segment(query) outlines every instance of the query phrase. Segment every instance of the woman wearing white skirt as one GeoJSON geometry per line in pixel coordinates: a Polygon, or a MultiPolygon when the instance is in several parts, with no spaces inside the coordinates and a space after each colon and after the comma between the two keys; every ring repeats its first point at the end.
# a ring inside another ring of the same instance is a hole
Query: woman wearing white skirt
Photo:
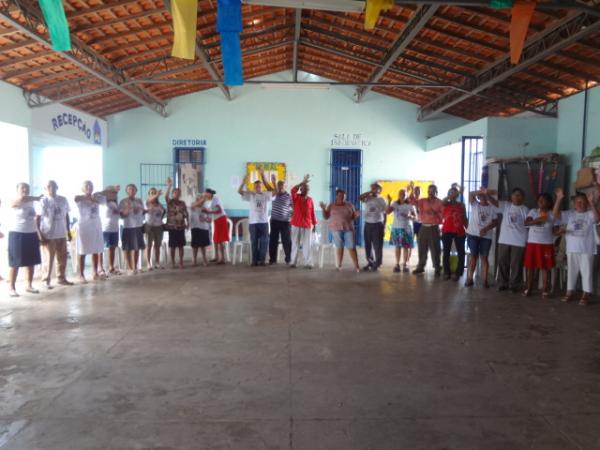
{"type": "Polygon", "coordinates": [[[99,255],[103,252],[104,246],[102,227],[99,211],[99,206],[106,203],[106,192],[115,190],[115,188],[109,187],[101,192],[93,193],[93,184],[89,181],[85,181],[82,187],[83,195],[75,196],[75,202],[79,211],[79,218],[76,243],[77,253],[79,257],[79,278],[81,283],[87,283],[84,272],[85,270],[85,261],[86,255],[92,255],[93,280],[105,279],[105,276],[98,275],[98,267],[99,255]]]}

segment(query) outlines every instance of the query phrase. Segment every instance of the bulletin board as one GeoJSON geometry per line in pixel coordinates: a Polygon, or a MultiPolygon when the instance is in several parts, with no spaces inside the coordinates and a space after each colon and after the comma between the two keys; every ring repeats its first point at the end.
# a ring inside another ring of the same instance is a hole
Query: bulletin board
{"type": "Polygon", "coordinates": [[[246,173],[249,177],[247,187],[248,191],[253,189],[253,183],[257,180],[261,180],[259,172],[260,169],[264,170],[266,180],[270,182],[272,174],[276,175],[277,180],[286,180],[287,173],[286,170],[286,164],[278,162],[248,162],[246,165],[246,173]]]}
{"type": "MultiPolygon", "coordinates": [[[[420,187],[421,191],[420,199],[427,197],[427,189],[430,184],[434,184],[433,181],[415,180],[381,180],[376,182],[382,186],[382,197],[387,201],[387,197],[389,194],[392,198],[392,202],[396,201],[400,189],[406,189],[411,182],[416,186],[420,187]]],[[[389,214],[386,221],[386,227],[384,236],[385,242],[388,242],[391,236],[391,229],[393,222],[393,214],[389,214]]]]}

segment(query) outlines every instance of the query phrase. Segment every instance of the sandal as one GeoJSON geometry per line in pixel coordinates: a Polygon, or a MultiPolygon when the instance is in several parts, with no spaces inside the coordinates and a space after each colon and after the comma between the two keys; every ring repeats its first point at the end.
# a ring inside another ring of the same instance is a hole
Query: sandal
{"type": "Polygon", "coordinates": [[[33,288],[33,287],[30,287],[26,288],[26,290],[27,293],[35,294],[39,294],[39,290],[33,288]]]}
{"type": "Polygon", "coordinates": [[[567,292],[567,294],[562,298],[562,302],[566,302],[564,303],[570,302],[574,300],[574,297],[572,292],[567,292]]]}
{"type": "Polygon", "coordinates": [[[584,293],[581,298],[579,302],[579,305],[582,306],[587,306],[589,303],[589,294],[585,293],[584,293]]]}
{"type": "Polygon", "coordinates": [[[526,289],[523,293],[522,295],[525,297],[530,297],[532,294],[532,290],[528,289],[526,289]]]}

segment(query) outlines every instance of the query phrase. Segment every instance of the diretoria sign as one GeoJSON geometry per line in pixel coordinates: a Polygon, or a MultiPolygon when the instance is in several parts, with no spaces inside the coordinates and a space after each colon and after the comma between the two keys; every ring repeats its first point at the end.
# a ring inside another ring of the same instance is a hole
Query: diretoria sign
{"type": "Polygon", "coordinates": [[[52,134],[76,140],[87,144],[98,145],[105,147],[107,143],[107,122],[90,115],[62,105],[56,104],[35,109],[32,114],[32,121],[33,127],[52,134]]]}

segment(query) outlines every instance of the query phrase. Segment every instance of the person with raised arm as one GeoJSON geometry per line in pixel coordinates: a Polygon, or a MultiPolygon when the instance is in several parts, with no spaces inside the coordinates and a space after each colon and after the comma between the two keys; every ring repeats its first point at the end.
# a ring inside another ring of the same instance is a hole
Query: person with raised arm
{"type": "Polygon", "coordinates": [[[413,273],[417,275],[424,273],[428,255],[428,251],[431,255],[435,276],[440,276],[441,272],[440,255],[441,251],[440,228],[443,218],[443,201],[437,197],[438,191],[436,185],[432,184],[428,186],[428,197],[416,201],[417,212],[421,221],[421,225],[418,234],[418,263],[413,273]]]}
{"type": "Polygon", "coordinates": [[[342,189],[337,188],[336,191],[335,201],[327,206],[323,201],[320,204],[324,218],[329,221],[329,227],[333,236],[334,246],[336,249],[336,268],[339,272],[342,267],[344,248],[346,248],[351,257],[356,272],[360,272],[356,247],[356,235],[354,221],[360,217],[360,212],[357,211],[351,203],[346,201],[346,192],[342,189]]]}
{"type": "Polygon", "coordinates": [[[600,212],[596,206],[596,202],[600,187],[596,183],[596,192],[586,195],[578,191],[574,197],[574,209],[560,211],[561,203],[565,196],[562,189],[556,189],[556,199],[553,211],[554,218],[561,223],[560,234],[564,234],[566,241],[567,265],[567,290],[563,301],[568,302],[573,300],[578,277],[580,274],[583,291],[579,304],[583,306],[588,305],[593,289],[593,269],[594,255],[596,251],[595,238],[596,224],[600,223],[600,212]]]}
{"type": "MultiPolygon", "coordinates": [[[[119,245],[119,224],[120,214],[118,200],[118,193],[121,187],[117,184],[112,191],[106,191],[106,203],[103,207],[104,211],[102,215],[103,236],[105,249],[108,249],[108,275],[120,275],[120,270],[115,267],[115,261],[116,249],[119,245]]],[[[100,269],[100,274],[106,275],[104,263],[104,254],[101,252],[99,261],[100,269]]]]}
{"type": "Polygon", "coordinates": [[[9,297],[20,297],[16,290],[16,284],[19,268],[25,267],[27,271],[27,285],[26,292],[37,295],[40,291],[33,287],[33,279],[35,266],[41,263],[40,245],[36,225],[36,212],[34,203],[39,201],[43,196],[30,196],[30,185],[22,182],[17,185],[17,197],[11,202],[11,206],[13,217],[8,236],[9,282],[10,283],[9,292],[9,297]]]}
{"type": "Polygon", "coordinates": [[[359,200],[365,204],[365,220],[364,231],[365,251],[367,264],[362,270],[369,271],[377,271],[382,264],[383,258],[383,246],[386,216],[385,214],[387,206],[386,202],[381,196],[382,186],[377,183],[372,183],[369,191],[361,194],[359,200]]]}
{"type": "Polygon", "coordinates": [[[389,194],[387,197],[387,206],[386,213],[394,215],[391,231],[390,242],[395,248],[395,259],[396,263],[393,270],[394,273],[405,272],[409,272],[408,264],[414,245],[414,234],[412,221],[416,218],[416,208],[409,202],[406,190],[400,188],[396,202],[392,202],[392,198],[389,194]],[[402,270],[400,266],[400,262],[403,255],[402,270]]]}
{"type": "Polygon", "coordinates": [[[261,168],[259,172],[261,178],[253,182],[253,191],[247,191],[246,186],[249,179],[249,175],[245,176],[238,189],[238,193],[241,197],[243,201],[249,202],[249,227],[251,242],[251,252],[252,256],[251,261],[252,266],[266,266],[266,257],[269,241],[269,209],[272,199],[271,186],[266,182],[264,172],[261,168]],[[268,191],[263,191],[263,182],[268,191]]]}
{"type": "Polygon", "coordinates": [[[511,197],[511,201],[498,201],[490,196],[489,201],[496,206],[499,206],[499,211],[502,215],[501,227],[498,242],[498,277],[499,283],[498,290],[501,291],[511,289],[513,293],[520,292],[522,288],[523,262],[524,255],[528,232],[525,224],[525,220],[529,212],[528,208],[523,204],[524,200],[524,191],[518,187],[512,190],[511,197]]]}
{"type": "Polygon", "coordinates": [[[205,192],[197,196],[197,197],[190,207],[190,214],[191,242],[193,261],[194,266],[198,266],[197,259],[198,251],[200,250],[204,266],[208,265],[206,250],[207,247],[211,245],[209,232],[211,219],[210,215],[202,211],[205,205],[209,200],[208,198],[209,194],[205,192]]]}
{"type": "Polygon", "coordinates": [[[78,208],[79,214],[79,220],[77,226],[76,248],[79,259],[79,281],[83,284],[87,283],[85,276],[85,265],[86,255],[92,255],[92,262],[93,280],[103,280],[107,278],[99,273],[99,255],[104,251],[104,244],[102,226],[99,209],[101,204],[106,204],[106,193],[109,191],[115,191],[115,187],[110,186],[99,192],[94,192],[94,187],[92,182],[88,180],[83,183],[82,188],[83,195],[75,196],[74,201],[78,208]]]}
{"type": "Polygon", "coordinates": [[[54,261],[56,258],[56,268],[58,284],[68,286],[74,284],[66,279],[67,255],[67,240],[71,242],[70,223],[69,213],[70,209],[69,204],[66,198],[57,194],[58,186],[54,180],[49,180],[46,186],[46,194],[40,200],[40,213],[37,217],[36,223],[41,245],[43,261],[42,268],[42,279],[47,289],[52,289],[51,281],[53,269],[54,261]]]}
{"type": "Polygon", "coordinates": [[[465,239],[467,223],[466,210],[464,204],[459,199],[462,189],[458,184],[454,183],[448,192],[447,197],[443,199],[443,221],[441,229],[442,233],[443,253],[443,263],[444,279],[449,280],[458,281],[462,276],[464,272],[465,252],[465,239]],[[453,243],[456,250],[458,259],[456,270],[452,273],[450,262],[450,255],[453,243]]]}
{"type": "Polygon", "coordinates": [[[277,264],[279,239],[281,241],[285,257],[285,263],[289,265],[291,258],[291,227],[290,222],[292,207],[292,201],[291,196],[285,189],[285,182],[282,180],[277,180],[276,176],[272,174],[270,187],[274,187],[273,192],[272,207],[270,224],[271,226],[269,240],[269,264],[277,264]]]}
{"type": "Polygon", "coordinates": [[[178,251],[179,261],[179,268],[184,270],[184,264],[183,259],[186,242],[185,230],[189,227],[187,206],[181,199],[181,190],[178,188],[173,189],[172,179],[170,177],[166,179],[167,189],[165,195],[165,199],[167,206],[167,218],[165,226],[168,232],[169,238],[169,245],[172,268],[176,268],[175,258],[176,250],[178,251]]]}
{"type": "Polygon", "coordinates": [[[164,230],[164,225],[163,220],[166,213],[166,209],[159,201],[162,191],[152,187],[148,192],[148,196],[146,202],[146,216],[144,228],[146,236],[146,247],[145,251],[148,270],[159,269],[164,269],[160,262],[161,254],[161,248],[163,240],[164,230]],[[154,263],[152,258],[154,252],[154,263]]]}
{"type": "Polygon", "coordinates": [[[421,225],[420,217],[419,217],[417,209],[417,204],[420,198],[421,190],[420,186],[415,185],[414,181],[411,181],[407,187],[408,202],[414,206],[417,215],[413,222],[413,226],[414,238],[418,241],[418,235],[421,225]]]}
{"type": "Polygon", "coordinates": [[[207,195],[207,200],[210,200],[210,208],[204,207],[200,208],[202,212],[211,215],[213,218],[213,238],[215,249],[215,259],[218,264],[226,264],[225,249],[225,243],[229,241],[229,226],[227,216],[221,199],[217,196],[217,192],[212,189],[208,188],[204,191],[207,195]]]}
{"type": "Polygon", "coordinates": [[[119,204],[120,215],[123,221],[123,227],[121,239],[122,246],[127,263],[129,275],[137,275],[140,252],[145,249],[144,232],[143,228],[145,208],[141,199],[136,197],[137,191],[137,187],[133,184],[129,184],[126,188],[127,197],[122,200],[119,204]]]}
{"type": "Polygon", "coordinates": [[[291,221],[292,229],[292,243],[291,262],[290,267],[295,268],[297,264],[300,247],[302,251],[304,267],[311,270],[313,266],[312,253],[313,232],[316,230],[317,221],[314,208],[314,203],[312,199],[308,194],[310,190],[309,183],[310,179],[310,175],[305,175],[303,181],[292,188],[291,193],[293,208],[293,213],[291,221]]]}
{"type": "Polygon", "coordinates": [[[489,289],[489,262],[488,258],[490,250],[492,246],[493,230],[498,224],[498,209],[488,200],[495,192],[482,187],[479,191],[471,191],[469,194],[469,202],[471,206],[471,215],[467,229],[467,244],[471,255],[465,284],[466,288],[474,285],[474,276],[477,266],[478,260],[481,260],[483,287],[489,289]]]}

